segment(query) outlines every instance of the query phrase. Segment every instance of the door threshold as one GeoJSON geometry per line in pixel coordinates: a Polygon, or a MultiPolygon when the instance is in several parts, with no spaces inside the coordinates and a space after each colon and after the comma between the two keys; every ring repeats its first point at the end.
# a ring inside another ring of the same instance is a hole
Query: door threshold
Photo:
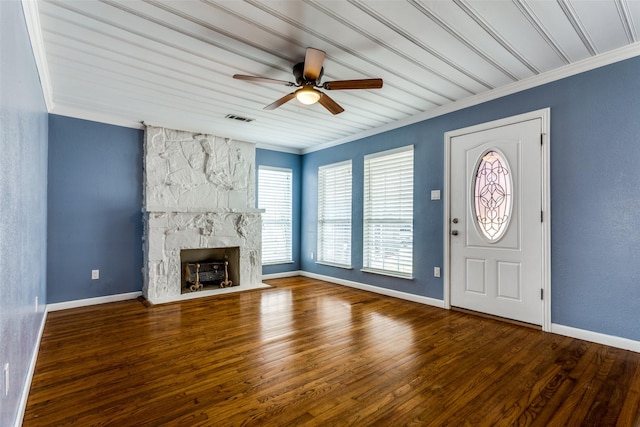
{"type": "Polygon", "coordinates": [[[481,312],[471,310],[459,307],[453,307],[452,305],[451,310],[454,311],[459,312],[475,316],[481,317],[498,321],[512,324],[538,330],[542,330],[542,326],[503,317],[481,312]]]}

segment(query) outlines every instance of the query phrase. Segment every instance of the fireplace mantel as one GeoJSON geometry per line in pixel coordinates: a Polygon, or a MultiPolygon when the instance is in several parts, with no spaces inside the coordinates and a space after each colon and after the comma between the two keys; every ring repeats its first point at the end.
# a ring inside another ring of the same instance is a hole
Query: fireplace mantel
{"type": "Polygon", "coordinates": [[[203,207],[194,208],[182,207],[157,207],[149,209],[147,208],[143,209],[143,213],[153,214],[176,213],[201,213],[224,214],[251,214],[264,213],[265,209],[249,208],[244,209],[224,208],[215,208],[215,209],[203,207]]]}

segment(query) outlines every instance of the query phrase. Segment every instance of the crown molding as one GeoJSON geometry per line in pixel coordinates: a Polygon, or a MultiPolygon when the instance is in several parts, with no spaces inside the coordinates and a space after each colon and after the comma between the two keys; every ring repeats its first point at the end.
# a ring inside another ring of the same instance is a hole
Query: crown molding
{"type": "Polygon", "coordinates": [[[36,0],[22,0],[22,4],[28,33],[42,88],[45,104],[48,112],[51,112],[54,108],[53,94],[44,45],[44,41],[41,29],[41,25],[39,17],[38,5],[36,0]]]}
{"type": "Polygon", "coordinates": [[[302,150],[296,148],[279,146],[268,144],[258,142],[256,145],[256,148],[261,149],[267,150],[287,153],[300,155],[303,154],[302,150]]]}
{"type": "Polygon", "coordinates": [[[52,114],[74,118],[78,119],[91,121],[134,129],[144,129],[144,125],[142,121],[138,121],[131,119],[126,119],[122,117],[106,114],[86,111],[86,110],[62,106],[58,105],[51,111],[48,112],[52,114]]]}
{"type": "Polygon", "coordinates": [[[301,150],[302,154],[306,154],[344,144],[423,121],[474,106],[532,88],[536,87],[628,59],[640,56],[640,41],[635,43],[555,69],[493,90],[464,99],[391,123],[313,147],[301,150]]]}

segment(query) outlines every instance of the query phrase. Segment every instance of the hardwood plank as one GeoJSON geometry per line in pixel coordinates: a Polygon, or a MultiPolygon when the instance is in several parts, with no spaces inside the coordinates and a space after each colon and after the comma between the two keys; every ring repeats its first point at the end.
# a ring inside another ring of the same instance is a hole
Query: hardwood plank
{"type": "Polygon", "coordinates": [[[633,425],[633,423],[639,424],[638,420],[640,420],[640,361],[634,359],[633,362],[635,365],[635,373],[631,379],[629,389],[625,398],[624,403],[620,411],[616,425],[619,426],[633,425]]]}
{"type": "Polygon", "coordinates": [[[640,425],[640,354],[577,340],[466,313],[449,311],[311,279],[297,277],[268,281],[274,288],[209,297],[149,307],[135,300],[53,312],[48,315],[24,420],[24,426],[78,425],[123,426],[145,425],[202,426],[461,425],[640,425]]]}

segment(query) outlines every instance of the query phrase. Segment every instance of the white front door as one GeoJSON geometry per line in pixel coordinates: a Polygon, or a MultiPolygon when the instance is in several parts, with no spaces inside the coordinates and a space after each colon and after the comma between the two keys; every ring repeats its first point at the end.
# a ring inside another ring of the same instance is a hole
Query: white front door
{"type": "Polygon", "coordinates": [[[450,305],[538,325],[543,323],[543,264],[542,183],[543,166],[541,145],[542,119],[536,118],[507,124],[469,133],[463,133],[450,137],[450,190],[449,230],[450,266],[450,305]]]}

